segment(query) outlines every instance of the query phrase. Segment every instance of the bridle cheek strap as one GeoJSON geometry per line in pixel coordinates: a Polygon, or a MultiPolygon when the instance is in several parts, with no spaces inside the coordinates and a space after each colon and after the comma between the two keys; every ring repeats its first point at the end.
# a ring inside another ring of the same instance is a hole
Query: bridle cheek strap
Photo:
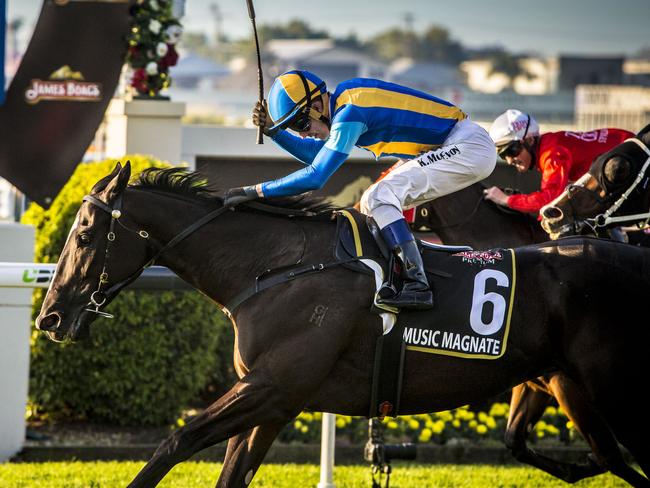
{"type": "MultiPolygon", "coordinates": [[[[115,224],[121,216],[121,211],[122,195],[118,196],[113,209],[102,201],[90,195],[85,195],[82,200],[90,203],[107,212],[111,217],[109,228],[107,235],[107,242],[104,255],[104,259],[99,279],[97,288],[91,295],[90,300],[85,311],[97,314],[106,318],[115,318],[112,314],[101,311],[100,308],[106,304],[113,295],[114,286],[104,292],[102,288],[108,283],[107,263],[110,253],[111,243],[115,241],[116,237],[115,230],[115,224]]],[[[126,287],[125,280],[117,284],[126,287]]],[[[139,273],[137,273],[129,282],[135,279],[139,273]]],[[[137,234],[143,237],[142,230],[137,234]]]]}
{"type": "Polygon", "coordinates": [[[108,318],[114,318],[111,314],[101,311],[100,308],[105,305],[123,288],[127,286],[137,279],[145,268],[150,266],[165,252],[207,223],[226,211],[227,207],[220,207],[210,212],[174,236],[171,240],[161,247],[149,240],[149,232],[142,230],[134,230],[124,225],[119,220],[122,215],[121,207],[122,203],[122,196],[120,193],[113,208],[104,202],[93,196],[89,195],[84,196],[82,200],[95,206],[109,214],[111,218],[102,268],[97,288],[91,295],[90,300],[85,311],[93,313],[108,318]],[[116,222],[125,229],[148,241],[151,246],[157,248],[155,254],[142,266],[129,276],[103,291],[103,287],[107,284],[109,279],[107,267],[111,243],[116,240],[115,227],[116,222]]]}
{"type": "Polygon", "coordinates": [[[646,223],[650,220],[650,212],[639,214],[615,217],[613,215],[627,199],[632,192],[641,182],[644,178],[650,166],[650,149],[641,141],[637,138],[630,138],[623,142],[635,142],[648,156],[637,176],[628,189],[620,196],[616,202],[602,214],[597,215],[594,219],[591,219],[596,227],[603,227],[612,223],[636,221],[638,222],[645,219],[646,223]]]}

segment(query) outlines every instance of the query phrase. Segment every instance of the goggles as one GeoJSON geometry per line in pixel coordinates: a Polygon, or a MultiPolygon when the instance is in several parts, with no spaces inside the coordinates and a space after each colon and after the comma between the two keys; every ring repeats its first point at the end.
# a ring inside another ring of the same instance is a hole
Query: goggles
{"type": "Polygon", "coordinates": [[[314,119],[323,121],[329,128],[330,124],[329,119],[323,115],[316,112],[318,116],[311,114],[311,107],[313,99],[321,96],[321,92],[326,86],[324,81],[318,84],[314,89],[310,91],[308,86],[308,82],[303,73],[298,70],[298,74],[303,84],[305,92],[305,96],[294,104],[294,109],[282,116],[279,120],[275,121],[274,125],[269,130],[272,132],[282,129],[289,128],[298,132],[303,132],[308,131],[311,124],[310,117],[314,119]],[[300,108],[305,104],[303,109],[300,108]]]}
{"type": "Polygon", "coordinates": [[[505,160],[507,156],[508,157],[515,157],[519,155],[524,147],[523,141],[512,141],[512,142],[502,147],[497,149],[497,152],[500,158],[505,160]]]}
{"type": "Polygon", "coordinates": [[[524,141],[527,135],[531,120],[530,115],[527,115],[526,127],[523,135],[521,139],[512,141],[505,145],[500,148],[497,148],[497,153],[499,157],[505,160],[506,157],[515,157],[521,153],[522,149],[524,149],[524,141]]]}
{"type": "Polygon", "coordinates": [[[297,132],[306,132],[310,130],[311,124],[311,120],[319,120],[329,125],[329,120],[316,110],[311,108],[307,108],[307,109],[299,113],[292,121],[288,128],[297,132]]]}

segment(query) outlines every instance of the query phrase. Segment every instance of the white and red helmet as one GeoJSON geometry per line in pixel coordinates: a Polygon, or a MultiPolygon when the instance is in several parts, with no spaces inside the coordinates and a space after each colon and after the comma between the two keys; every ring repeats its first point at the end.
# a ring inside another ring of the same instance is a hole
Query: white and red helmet
{"type": "Polygon", "coordinates": [[[540,132],[538,124],[532,116],[516,109],[509,109],[494,120],[490,129],[489,134],[497,147],[501,147],[506,146],[516,141],[522,142],[528,136],[539,136],[540,132]]]}

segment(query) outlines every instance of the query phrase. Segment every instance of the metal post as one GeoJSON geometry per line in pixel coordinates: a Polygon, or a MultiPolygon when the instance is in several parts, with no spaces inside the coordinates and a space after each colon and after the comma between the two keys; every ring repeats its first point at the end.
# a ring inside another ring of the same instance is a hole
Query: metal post
{"type": "Polygon", "coordinates": [[[335,488],[333,481],[334,455],[335,434],[336,426],[336,418],[335,414],[327,413],[323,413],[322,418],[321,458],[320,482],[318,483],[317,488],[335,488]]]}

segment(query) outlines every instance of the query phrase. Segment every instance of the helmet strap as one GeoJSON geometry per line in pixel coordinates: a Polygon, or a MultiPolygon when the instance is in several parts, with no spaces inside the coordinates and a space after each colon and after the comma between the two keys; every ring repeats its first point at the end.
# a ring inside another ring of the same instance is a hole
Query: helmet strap
{"type": "Polygon", "coordinates": [[[537,159],[537,155],[538,151],[540,136],[535,136],[530,144],[525,137],[522,141],[523,146],[529,153],[531,157],[531,163],[529,166],[529,170],[532,170],[536,165],[535,163],[537,159]]]}

